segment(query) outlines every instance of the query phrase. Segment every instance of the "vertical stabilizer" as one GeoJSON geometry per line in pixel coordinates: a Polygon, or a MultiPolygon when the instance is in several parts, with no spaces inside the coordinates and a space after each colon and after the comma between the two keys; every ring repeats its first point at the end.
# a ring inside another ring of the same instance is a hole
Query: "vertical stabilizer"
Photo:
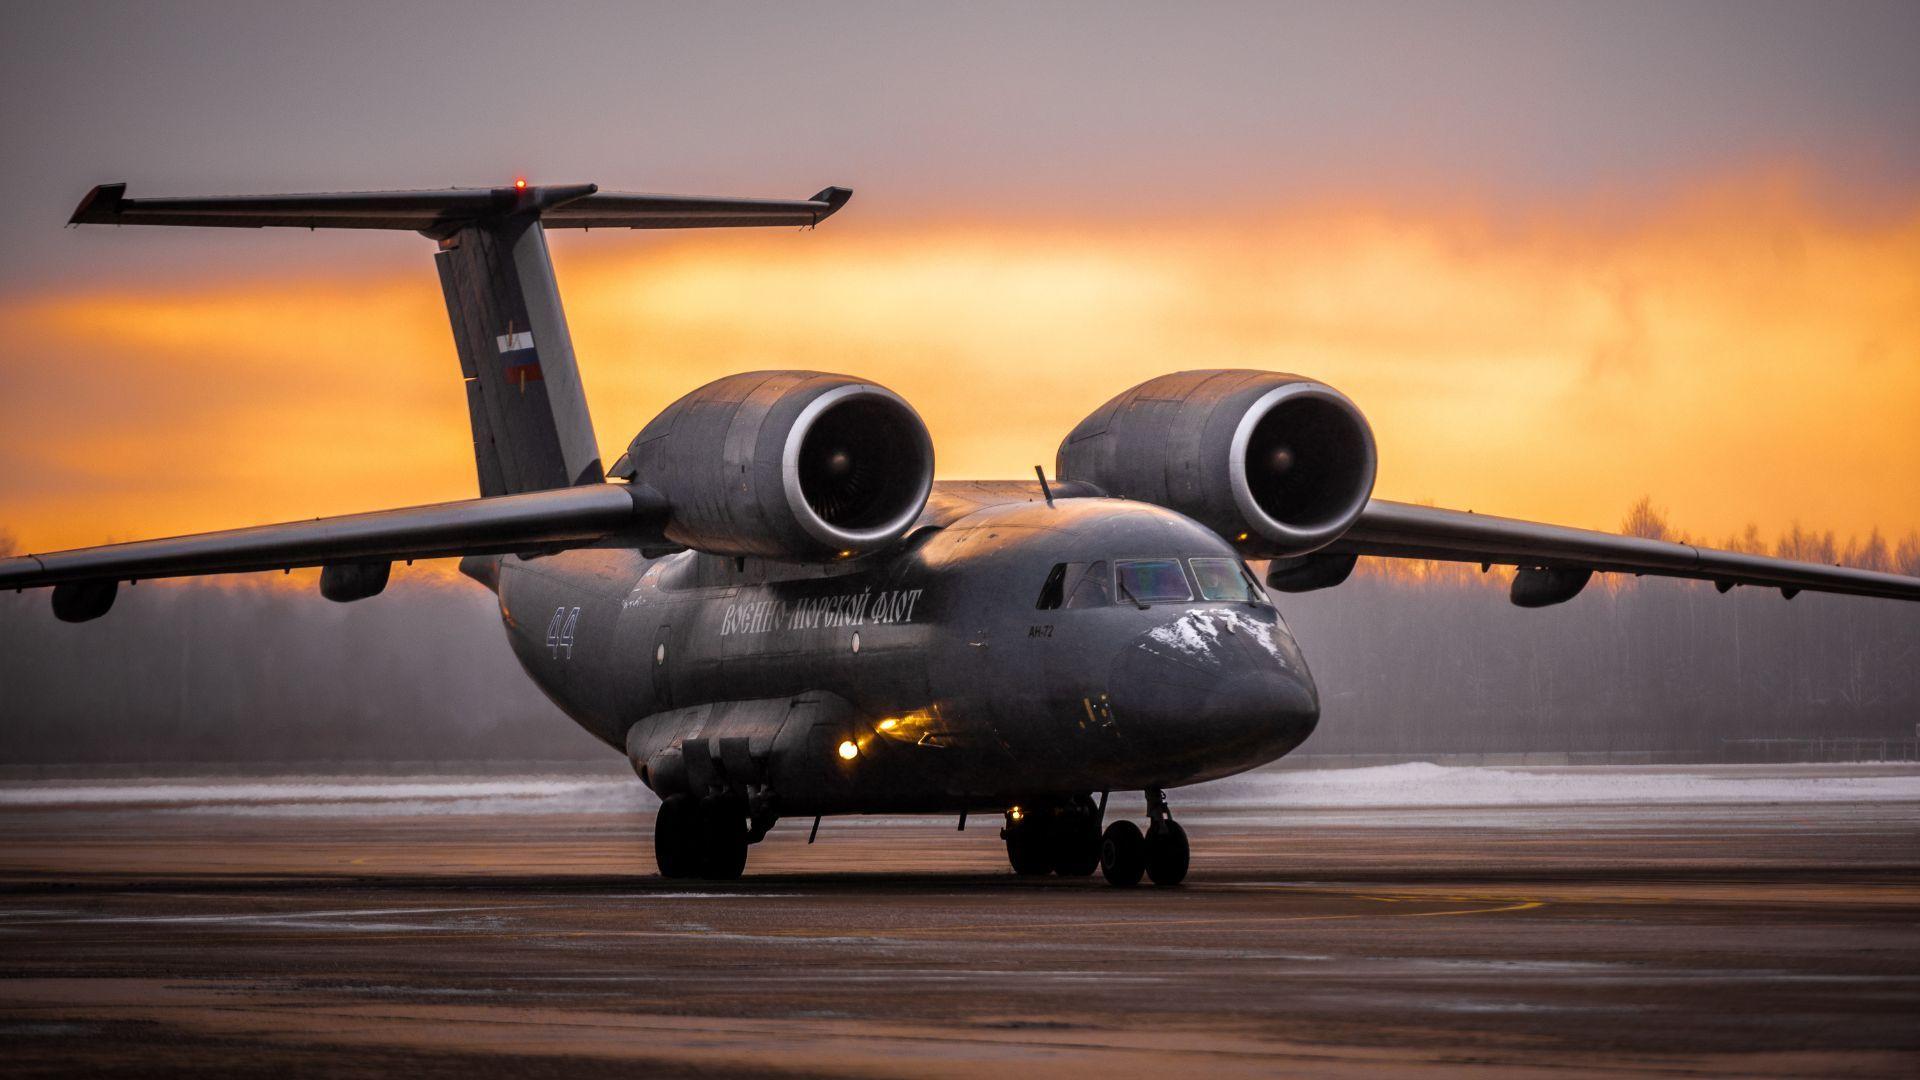
{"type": "Polygon", "coordinates": [[[467,225],[443,239],[435,257],[466,387],[481,495],[487,497],[604,481],[604,472],[544,236],[537,218],[517,216],[467,225]]]}

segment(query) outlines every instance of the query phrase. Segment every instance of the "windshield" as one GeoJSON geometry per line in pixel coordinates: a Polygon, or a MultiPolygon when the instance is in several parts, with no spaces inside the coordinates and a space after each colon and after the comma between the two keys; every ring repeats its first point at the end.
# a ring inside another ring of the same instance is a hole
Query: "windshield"
{"type": "Polygon", "coordinates": [[[1238,560],[1223,558],[1196,558],[1190,560],[1203,600],[1259,603],[1264,598],[1242,564],[1238,560]]]}
{"type": "Polygon", "coordinates": [[[1174,559],[1118,561],[1115,565],[1118,590],[1122,598],[1143,604],[1159,601],[1186,601],[1192,599],[1192,592],[1179,560],[1174,559]]]}

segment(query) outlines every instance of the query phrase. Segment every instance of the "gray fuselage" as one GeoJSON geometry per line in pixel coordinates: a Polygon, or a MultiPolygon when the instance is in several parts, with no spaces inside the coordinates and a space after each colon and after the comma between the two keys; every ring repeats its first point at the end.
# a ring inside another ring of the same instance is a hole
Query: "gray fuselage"
{"type": "Polygon", "coordinates": [[[583,550],[536,558],[506,557],[490,573],[514,650],[530,675],[565,712],[597,737],[627,752],[640,775],[656,792],[736,790],[778,815],[985,809],[1091,791],[1179,786],[1240,772],[1283,756],[1310,735],[1319,714],[1317,692],[1296,644],[1277,610],[1250,580],[1241,599],[1205,600],[1196,566],[1215,573],[1239,557],[1220,536],[1176,512],[1136,501],[1078,498],[980,506],[939,526],[922,527],[886,552],[838,564],[806,566],[683,552],[653,559],[630,549],[583,550]],[[1191,599],[1143,599],[1115,587],[1115,566],[1125,560],[1154,560],[1172,595],[1181,590],[1166,561],[1179,560],[1191,599]]]}

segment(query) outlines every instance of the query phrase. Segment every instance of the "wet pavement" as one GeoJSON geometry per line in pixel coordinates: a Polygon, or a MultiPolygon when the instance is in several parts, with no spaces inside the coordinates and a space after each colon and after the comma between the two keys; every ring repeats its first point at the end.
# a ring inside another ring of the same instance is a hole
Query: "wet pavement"
{"type": "Polygon", "coordinates": [[[1188,808],[1195,871],[1182,889],[1109,890],[1095,879],[1023,881],[1009,875],[993,822],[830,818],[809,848],[806,822],[784,822],[753,853],[743,882],[666,884],[652,875],[647,817],[637,812],[469,812],[470,804],[261,809],[203,800],[0,806],[0,1071],[10,1075],[203,1073],[456,1076],[737,1075],[1354,1075],[1398,1071],[1916,1075],[1920,1070],[1920,801],[1633,806],[1188,808]]]}

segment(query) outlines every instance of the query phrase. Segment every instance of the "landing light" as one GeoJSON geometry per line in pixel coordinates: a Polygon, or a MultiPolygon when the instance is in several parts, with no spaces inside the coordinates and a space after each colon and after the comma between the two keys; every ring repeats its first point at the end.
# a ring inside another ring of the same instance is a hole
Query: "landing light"
{"type": "Polygon", "coordinates": [[[1010,820],[1016,822],[1022,820],[1024,816],[1023,810],[1019,806],[1014,806],[1009,809],[1008,814],[1010,820]]]}
{"type": "Polygon", "coordinates": [[[841,759],[850,761],[858,757],[859,747],[851,740],[845,740],[838,746],[838,754],[841,759]]]}
{"type": "Polygon", "coordinates": [[[514,182],[514,186],[516,189],[523,190],[527,187],[527,181],[523,178],[517,178],[514,182]]]}

